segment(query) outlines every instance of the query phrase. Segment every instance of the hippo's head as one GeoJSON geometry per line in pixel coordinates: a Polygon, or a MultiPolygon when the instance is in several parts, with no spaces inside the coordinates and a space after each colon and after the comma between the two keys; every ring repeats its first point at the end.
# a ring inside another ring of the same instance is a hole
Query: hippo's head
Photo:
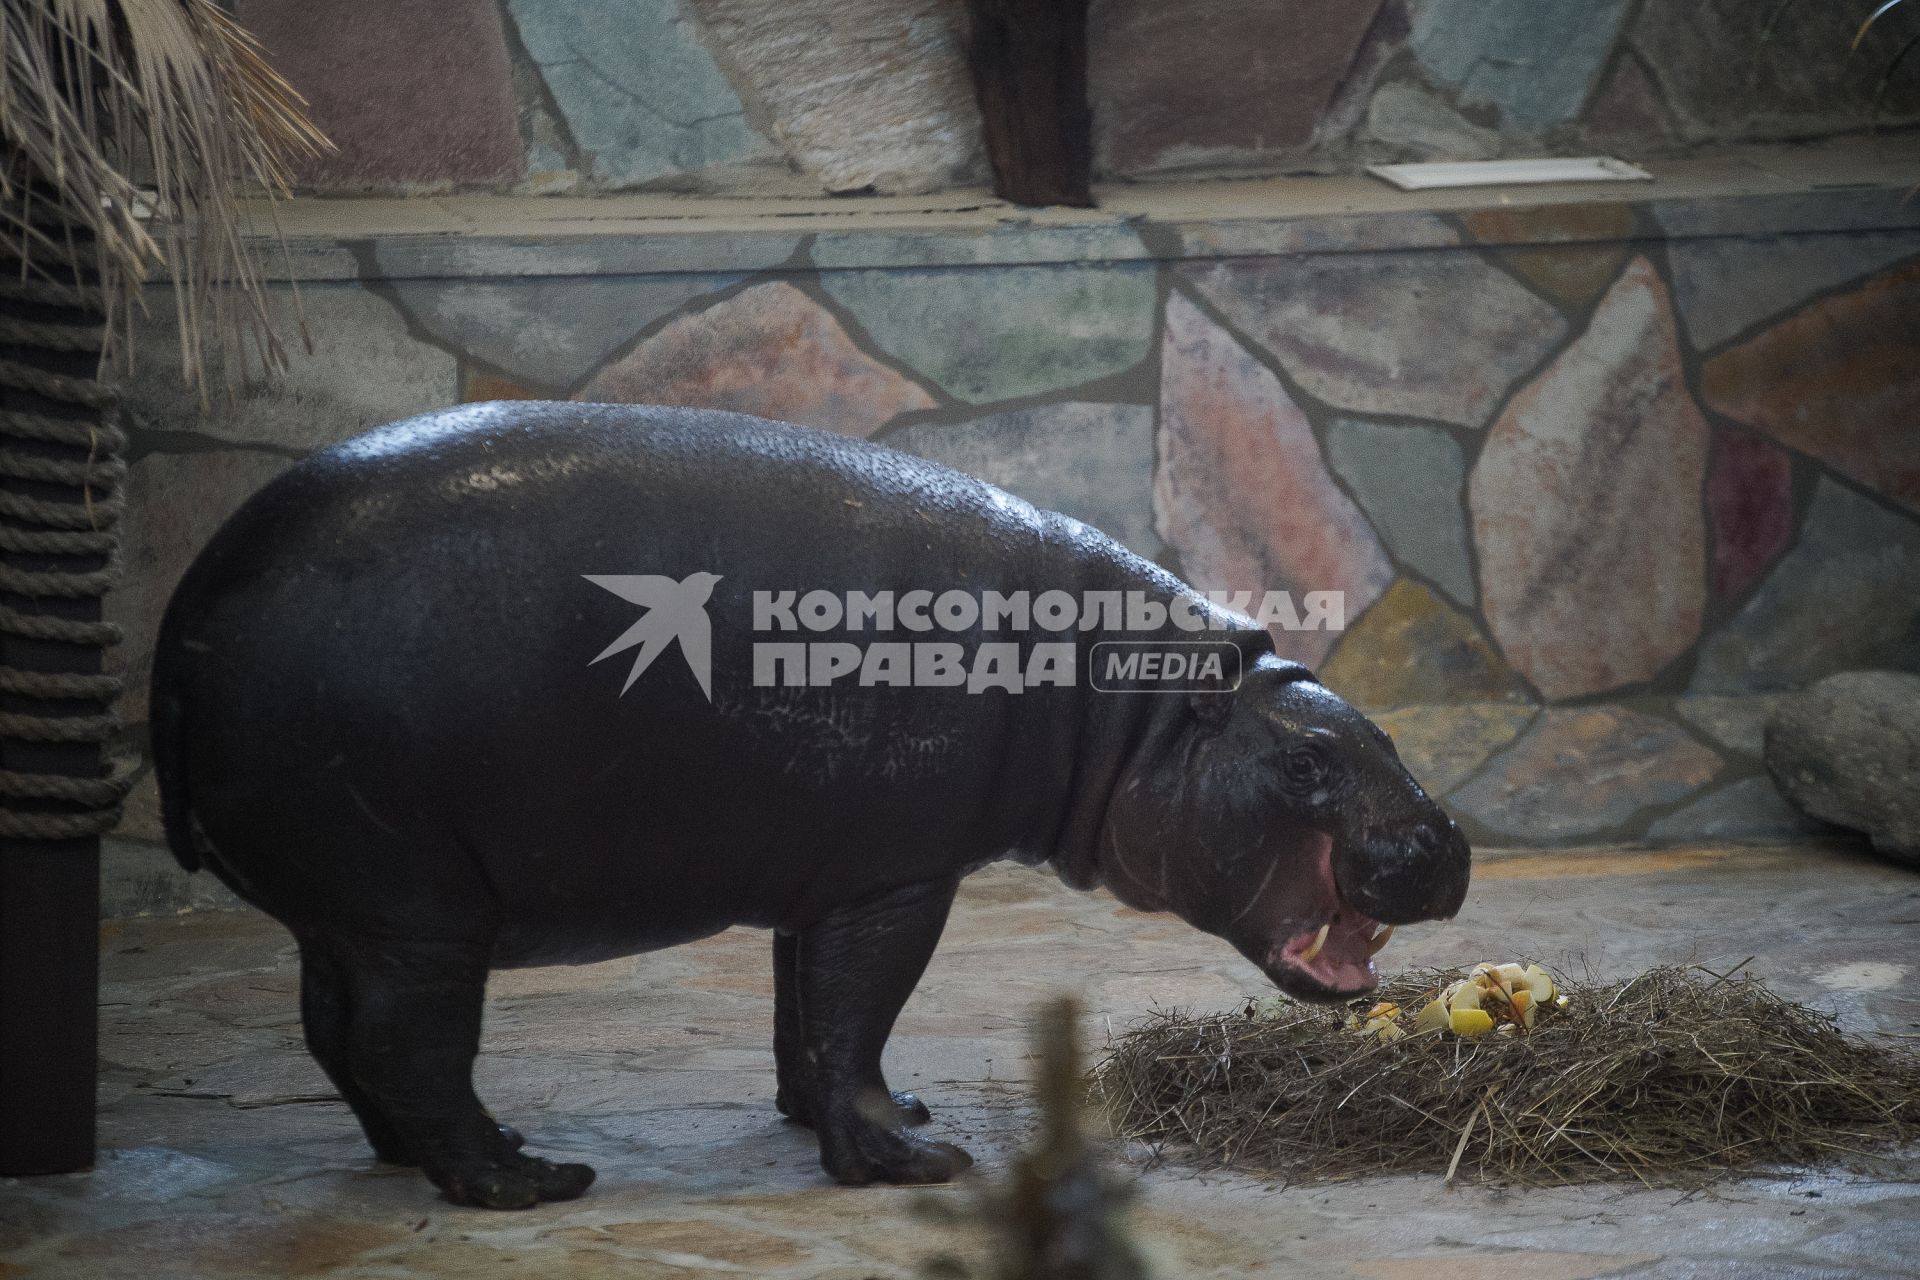
{"type": "Polygon", "coordinates": [[[1265,654],[1255,660],[1237,690],[1189,694],[1161,715],[1117,782],[1101,839],[1099,875],[1123,902],[1138,909],[1171,912],[1230,942],[1287,993],[1313,1001],[1347,998],[1369,991],[1377,980],[1371,961],[1390,925],[1453,916],[1465,899],[1471,849],[1456,826],[1405,770],[1386,734],[1298,665],[1265,654]]]}

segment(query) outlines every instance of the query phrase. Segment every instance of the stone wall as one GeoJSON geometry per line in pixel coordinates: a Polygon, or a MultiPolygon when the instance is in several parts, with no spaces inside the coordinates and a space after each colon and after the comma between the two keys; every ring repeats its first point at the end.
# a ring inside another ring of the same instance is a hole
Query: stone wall
{"type": "MultiPolygon", "coordinates": [[[[654,188],[759,192],[919,192],[984,180],[980,132],[964,62],[963,0],[575,0],[235,0],[235,7],[341,148],[304,168],[305,185],[323,191],[510,189],[540,193],[654,188]]],[[[1920,5],[1894,10],[1853,54],[1848,45],[1869,4],[1749,4],[1718,0],[1094,0],[1090,20],[1090,85],[1100,175],[1134,179],[1202,168],[1339,169],[1365,160],[1460,159],[1611,148],[1633,157],[1704,142],[1805,138],[1920,123],[1920,58],[1895,59],[1920,26],[1920,5]]]]}
{"type": "MultiPolygon", "coordinates": [[[[1776,694],[1838,668],[1920,665],[1920,210],[1892,188],[1759,200],[1683,200],[1181,225],[1111,222],[1089,231],[1013,226],[956,237],[788,232],[647,240],[464,240],[451,249],[419,236],[350,242],[353,279],[310,281],[299,290],[317,353],[297,358],[289,380],[201,414],[177,384],[164,325],[144,336],[128,405],[134,443],[127,586],[108,602],[131,635],[121,662],[142,683],[157,614],[188,559],[238,501],[301,455],[381,422],[462,400],[535,397],[710,405],[813,424],[947,461],[1092,523],[1210,590],[1339,589],[1347,596],[1345,633],[1278,632],[1277,643],[1387,725],[1414,770],[1483,844],[1788,838],[1814,829],[1784,806],[1759,768],[1760,728],[1776,694]]],[[[128,831],[154,835],[149,782],[128,831]]],[[[125,710],[145,719],[139,688],[125,710]]]]}

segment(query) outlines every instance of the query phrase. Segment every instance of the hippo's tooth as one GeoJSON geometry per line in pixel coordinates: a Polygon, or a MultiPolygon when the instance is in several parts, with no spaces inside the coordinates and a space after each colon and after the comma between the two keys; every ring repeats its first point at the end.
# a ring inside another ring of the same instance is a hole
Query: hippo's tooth
{"type": "Polygon", "coordinates": [[[1394,932],[1394,926],[1388,925],[1379,933],[1372,938],[1369,944],[1369,956],[1376,954],[1387,945],[1394,932]]]}
{"type": "Polygon", "coordinates": [[[1309,963],[1318,956],[1329,935],[1331,927],[1331,922],[1321,926],[1312,943],[1299,954],[1300,963],[1309,963]]]}

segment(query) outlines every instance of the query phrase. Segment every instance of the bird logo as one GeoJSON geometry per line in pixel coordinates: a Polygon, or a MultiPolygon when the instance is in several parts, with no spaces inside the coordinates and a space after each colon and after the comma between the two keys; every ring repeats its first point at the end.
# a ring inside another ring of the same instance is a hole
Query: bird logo
{"type": "Polygon", "coordinates": [[[671,641],[678,640],[683,658],[707,699],[711,703],[711,625],[705,607],[721,575],[698,571],[679,581],[663,575],[582,575],[589,581],[648,611],[592,660],[591,665],[637,645],[638,652],[620,694],[628,691],[671,641]]]}

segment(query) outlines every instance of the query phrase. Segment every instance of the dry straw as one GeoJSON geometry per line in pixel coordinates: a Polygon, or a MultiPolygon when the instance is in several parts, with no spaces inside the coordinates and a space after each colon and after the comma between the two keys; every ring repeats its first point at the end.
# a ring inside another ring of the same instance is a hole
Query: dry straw
{"type": "MultiPolygon", "coordinates": [[[[1553,1185],[1632,1179],[1651,1186],[1697,1186],[1729,1171],[1830,1162],[1854,1163],[1920,1136],[1920,1056],[1842,1033],[1828,1016],[1778,997],[1758,980],[1662,966],[1625,982],[1565,982],[1566,1008],[1546,1012],[1530,1034],[1469,1039],[1437,1032],[1387,1042],[1349,1030],[1346,1012],[1277,1001],[1239,1013],[1195,1016],[1163,1012],[1118,1038],[1094,1078],[1093,1095],[1122,1137],[1172,1146],[1202,1161],[1315,1182],[1398,1172],[1431,1172],[1501,1185],[1553,1185]]],[[[1461,972],[1426,970],[1390,979],[1378,996],[1414,1012],[1461,972]]]]}

